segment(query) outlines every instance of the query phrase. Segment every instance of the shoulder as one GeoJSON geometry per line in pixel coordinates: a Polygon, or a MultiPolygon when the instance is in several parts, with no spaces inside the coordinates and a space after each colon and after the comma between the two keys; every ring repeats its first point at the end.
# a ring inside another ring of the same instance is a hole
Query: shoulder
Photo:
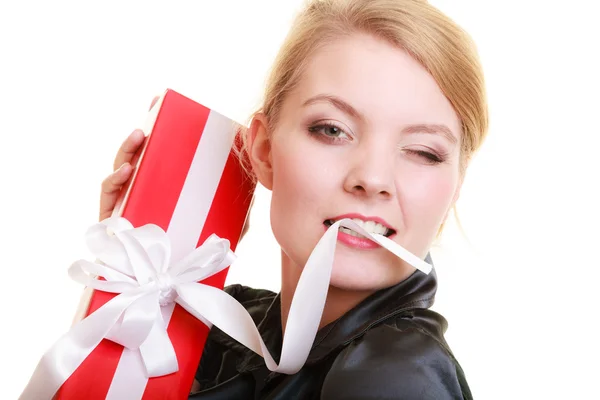
{"type": "MultiPolygon", "coordinates": [[[[268,290],[262,289],[256,289],[238,284],[224,286],[224,291],[240,303],[252,318],[257,326],[265,316],[270,306],[277,294],[268,290]]],[[[245,348],[228,335],[224,333],[216,326],[212,326],[208,337],[208,341],[216,342],[220,344],[237,348],[245,348]]]]}
{"type": "MultiPolygon", "coordinates": [[[[247,355],[252,352],[215,326],[212,326],[206,340],[199,365],[196,374],[196,381],[203,390],[211,388],[238,374],[237,365],[247,355]]],[[[264,317],[269,306],[277,294],[266,289],[256,289],[238,284],[225,286],[223,290],[238,301],[248,312],[257,326],[264,317]]]]}
{"type": "Polygon", "coordinates": [[[277,294],[277,293],[264,289],[257,289],[239,284],[235,284],[224,287],[224,291],[238,301],[253,317],[255,319],[253,314],[257,313],[262,315],[273,301],[277,294]]]}
{"type": "MultiPolygon", "coordinates": [[[[364,335],[347,345],[336,357],[325,379],[322,390],[322,398],[351,398],[364,399],[387,398],[448,400],[453,399],[470,399],[471,395],[464,379],[462,371],[442,338],[418,321],[397,317],[367,331],[364,335]]],[[[431,318],[439,314],[429,311],[431,318]]]]}
{"type": "Polygon", "coordinates": [[[249,302],[260,301],[268,298],[268,299],[272,300],[276,295],[276,293],[269,290],[263,289],[257,289],[246,286],[239,284],[233,284],[231,285],[225,286],[223,290],[241,303],[245,303],[249,302]]]}

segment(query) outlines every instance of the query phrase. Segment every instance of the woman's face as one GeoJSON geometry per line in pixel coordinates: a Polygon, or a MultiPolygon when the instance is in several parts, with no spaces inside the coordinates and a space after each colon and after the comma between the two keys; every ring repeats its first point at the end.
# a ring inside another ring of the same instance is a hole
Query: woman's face
{"type": "MultiPolygon", "coordinates": [[[[421,258],[425,257],[440,227],[457,197],[461,182],[459,163],[461,133],[459,118],[435,81],[422,66],[402,50],[366,35],[358,35],[333,42],[313,55],[299,84],[285,99],[279,118],[273,132],[262,132],[271,139],[269,148],[257,156],[263,161],[257,165],[259,180],[272,191],[271,224],[275,237],[293,266],[302,268],[330,222],[348,216],[368,222],[365,229],[388,234],[390,238],[421,258]]],[[[412,267],[367,239],[340,231],[331,281],[332,286],[350,290],[375,290],[394,285],[413,272],[412,267]]]]}

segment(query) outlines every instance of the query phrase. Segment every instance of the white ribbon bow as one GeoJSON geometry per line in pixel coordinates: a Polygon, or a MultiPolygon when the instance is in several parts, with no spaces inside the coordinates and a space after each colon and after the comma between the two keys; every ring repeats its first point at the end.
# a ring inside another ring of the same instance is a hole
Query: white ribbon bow
{"type": "MultiPolygon", "coordinates": [[[[75,325],[44,354],[21,398],[26,399],[50,398],[104,338],[109,339],[131,350],[138,350],[146,370],[146,377],[157,377],[178,371],[178,364],[173,346],[167,334],[160,307],[175,301],[187,309],[191,306],[184,300],[193,291],[225,293],[219,289],[196,283],[219,272],[231,264],[235,258],[228,241],[212,235],[200,246],[177,263],[170,265],[171,247],[167,234],[158,226],[150,224],[135,229],[125,218],[113,217],[92,226],[86,234],[87,245],[100,262],[93,263],[81,259],[70,266],[69,274],[75,281],[98,290],[120,294],[75,325]],[[107,280],[98,280],[97,276],[107,280]]],[[[196,304],[197,310],[202,310],[206,304],[196,304]]],[[[201,302],[207,301],[199,296],[201,302]]]]}
{"type": "Polygon", "coordinates": [[[100,262],[77,261],[69,269],[69,275],[78,282],[98,290],[119,294],[73,327],[44,354],[20,399],[25,400],[51,399],[62,385],[105,337],[131,350],[139,351],[148,377],[157,377],[178,371],[177,359],[159,308],[174,301],[206,324],[213,324],[237,341],[263,357],[269,370],[293,375],[304,365],[317,332],[327,295],[339,227],[347,227],[371,239],[426,274],[431,271],[431,266],[385,236],[369,233],[350,219],[338,220],[328,229],[311,254],[300,277],[290,309],[283,341],[279,366],[272,358],[251,317],[242,305],[224,291],[198,282],[219,272],[232,263],[235,257],[229,248],[229,242],[212,235],[199,247],[175,264],[170,264],[171,250],[169,237],[160,227],[150,224],[135,229],[125,218],[113,217],[92,226],[86,234],[87,245],[100,262]],[[105,281],[96,279],[96,276],[104,277],[105,281]]]}

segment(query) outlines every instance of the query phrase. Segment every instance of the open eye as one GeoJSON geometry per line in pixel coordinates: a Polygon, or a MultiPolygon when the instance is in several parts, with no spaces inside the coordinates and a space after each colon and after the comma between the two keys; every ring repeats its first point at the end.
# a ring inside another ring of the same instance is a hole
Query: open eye
{"type": "Polygon", "coordinates": [[[307,129],[311,134],[316,136],[320,139],[332,142],[347,141],[352,140],[352,138],[349,134],[345,132],[343,128],[331,122],[323,122],[311,126],[307,129]]]}

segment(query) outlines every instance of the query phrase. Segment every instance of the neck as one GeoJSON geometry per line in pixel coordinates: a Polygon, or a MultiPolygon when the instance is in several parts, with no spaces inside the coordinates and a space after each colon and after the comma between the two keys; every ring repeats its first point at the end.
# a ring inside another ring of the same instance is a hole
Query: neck
{"type": "MultiPolygon", "coordinates": [[[[374,292],[372,291],[354,291],[341,289],[330,285],[328,291],[321,320],[319,325],[319,329],[325,326],[339,318],[374,292]]],[[[302,271],[302,267],[295,264],[283,251],[281,255],[282,265],[282,269],[281,274],[282,278],[281,285],[281,317],[282,329],[284,332],[292,300],[302,271]]]]}

